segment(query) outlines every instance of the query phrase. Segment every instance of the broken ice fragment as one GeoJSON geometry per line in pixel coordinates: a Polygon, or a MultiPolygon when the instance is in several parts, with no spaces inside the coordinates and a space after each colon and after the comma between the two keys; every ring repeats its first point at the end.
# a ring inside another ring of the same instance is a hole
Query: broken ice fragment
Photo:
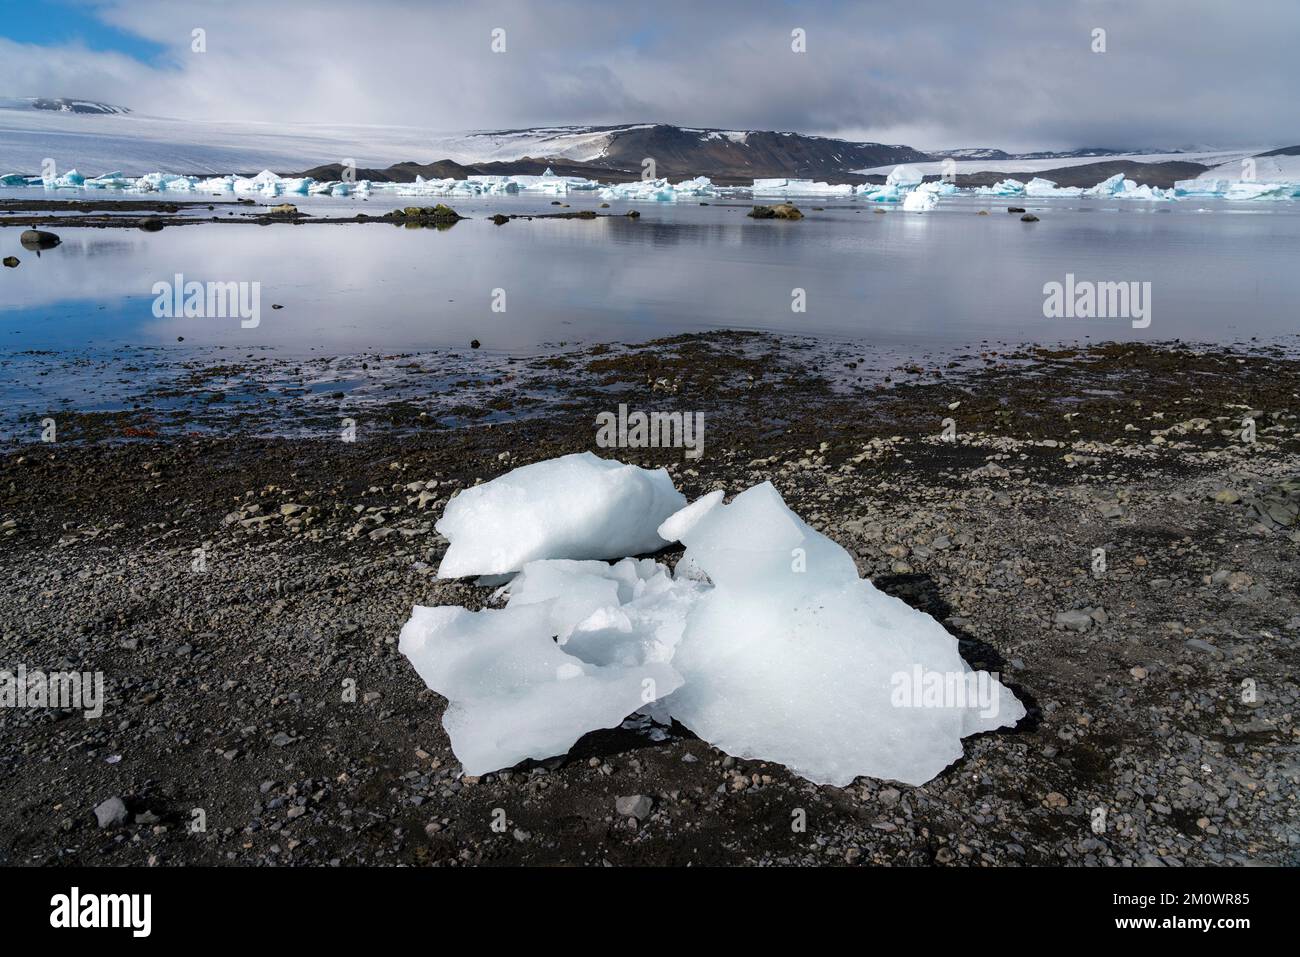
{"type": "Polygon", "coordinates": [[[400,635],[399,647],[428,686],[450,700],[443,720],[453,751],[468,775],[478,775],[512,766],[526,759],[544,759],[567,752],[586,732],[615,727],[642,705],[679,687],[682,679],[670,665],[657,661],[625,667],[590,665],[567,653],[553,641],[549,601],[535,604],[472,612],[460,607],[416,607],[400,635]]]}
{"type": "Polygon", "coordinates": [[[703,739],[735,756],[782,763],[813,782],[844,786],[861,774],[920,785],[962,755],[962,736],[1014,724],[1026,713],[1018,700],[990,674],[972,672],[959,655],[956,641],[935,619],[882,592],[858,576],[854,560],[839,545],[809,527],[789,509],[769,482],[740,493],[730,504],[709,507],[691,523],[675,515],[665,526],[685,525],[686,556],[715,583],[694,605],[672,663],[685,680],[683,686],[659,704],[703,739]]]}
{"type": "Polygon", "coordinates": [[[518,571],[529,561],[544,559],[610,559],[656,551],[668,544],[655,532],[660,523],[687,503],[664,469],[648,470],[600,458],[588,451],[524,466],[486,483],[464,490],[449,503],[435,528],[451,542],[437,573],[441,578],[501,574],[518,571]]]}

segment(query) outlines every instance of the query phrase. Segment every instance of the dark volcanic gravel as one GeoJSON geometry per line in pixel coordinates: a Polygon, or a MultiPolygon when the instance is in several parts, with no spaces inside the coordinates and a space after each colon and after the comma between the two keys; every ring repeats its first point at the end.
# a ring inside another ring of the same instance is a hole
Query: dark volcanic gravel
{"type": "Polygon", "coordinates": [[[1297,583],[1300,364],[1277,355],[1129,346],[977,356],[975,372],[916,367],[853,389],[775,339],[715,334],[614,352],[594,349],[550,360],[555,401],[541,414],[467,428],[421,428],[418,408],[377,409],[358,419],[355,444],[322,423],[321,438],[260,439],[247,436],[66,440],[11,449],[0,464],[0,668],[103,671],[107,699],[102,718],[49,709],[0,708],[0,864],[481,864],[485,863],[1098,864],[1298,863],[1296,684],[1300,611],[1297,583]],[[528,462],[594,447],[594,415],[622,400],[639,409],[706,413],[704,457],[688,462],[678,450],[596,450],[631,462],[668,465],[687,497],[772,480],[794,510],[854,553],[865,576],[948,624],[972,665],[1000,671],[1031,711],[1016,729],[966,739],[966,757],[922,788],[863,778],[848,788],[815,787],[775,764],[732,759],[676,726],[665,735],[633,724],[588,735],[567,756],[474,779],[462,776],[440,724],[444,700],[425,689],[394,644],[413,603],[484,605],[492,589],[433,577],[445,544],[432,527],[453,492],[528,462]],[[1255,442],[1243,441],[1243,419],[1254,422],[1255,442]]]}

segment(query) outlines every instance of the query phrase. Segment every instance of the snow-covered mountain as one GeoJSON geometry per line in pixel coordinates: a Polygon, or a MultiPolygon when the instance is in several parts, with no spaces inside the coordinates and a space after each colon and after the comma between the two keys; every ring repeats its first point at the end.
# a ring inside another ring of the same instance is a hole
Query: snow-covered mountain
{"type": "Polygon", "coordinates": [[[273,170],[283,175],[351,163],[383,180],[410,181],[417,175],[532,174],[553,166],[557,173],[618,182],[642,177],[647,159],[654,161],[654,175],[677,180],[706,175],[721,184],[746,184],[757,178],[782,177],[858,183],[906,163],[928,176],[941,174],[945,156],[957,161],[959,176],[990,172],[1025,174],[1108,161],[1169,165],[1168,176],[1193,177],[1203,168],[1238,167],[1244,158],[1257,154],[1261,178],[1296,162],[1285,150],[1272,158],[1261,149],[1151,152],[1141,153],[1085,149],[1059,152],[1013,153],[990,147],[925,152],[908,147],[780,131],[725,130],[642,123],[613,126],[561,126],[448,134],[414,127],[195,121],[149,116],[103,102],[63,98],[0,98],[0,173],[38,174],[49,157],[59,173],[75,168],[90,176],[116,171],[132,176],[155,172],[216,175],[273,170]]]}
{"type": "Polygon", "coordinates": [[[128,108],[96,101],[61,98],[0,98],[0,109],[37,110],[41,111],[98,115],[114,115],[127,114],[132,111],[128,108]]]}
{"type": "Polygon", "coordinates": [[[447,160],[464,165],[515,164],[528,160],[606,169],[614,179],[641,175],[646,158],[654,159],[657,176],[703,176],[737,180],[774,176],[823,178],[843,175],[855,168],[924,160],[927,154],[904,146],[856,142],[789,132],[684,128],[663,124],[629,124],[617,126],[572,126],[446,134],[414,127],[190,121],[150,116],[91,101],[0,99],[0,172],[36,173],[48,156],[60,170],[75,168],[92,175],[115,170],[136,175],[159,170],[178,173],[254,172],[267,168],[286,173],[349,160],[358,166],[381,169],[403,162],[428,163],[447,160]]]}

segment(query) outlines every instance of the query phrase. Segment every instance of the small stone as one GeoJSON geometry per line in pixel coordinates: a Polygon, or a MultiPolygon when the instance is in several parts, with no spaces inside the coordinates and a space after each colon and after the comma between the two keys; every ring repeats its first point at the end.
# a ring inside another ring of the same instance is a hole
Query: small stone
{"type": "Polygon", "coordinates": [[[1148,670],[1140,666],[1136,666],[1130,669],[1130,673],[1135,680],[1142,681],[1148,676],[1148,670]]]}
{"type": "Polygon", "coordinates": [[[124,823],[128,815],[127,809],[121,798],[116,796],[108,799],[95,807],[94,812],[99,828],[104,829],[116,826],[124,823]]]}
{"type": "Polygon", "coordinates": [[[1083,632],[1088,630],[1094,622],[1093,618],[1088,612],[1077,609],[1057,613],[1054,620],[1057,625],[1068,630],[1083,632]]]}
{"type": "Polygon", "coordinates": [[[638,795],[625,796],[616,798],[615,807],[618,814],[622,816],[633,817],[639,821],[645,819],[649,814],[653,805],[652,799],[646,795],[636,794],[638,795]]]}
{"type": "Polygon", "coordinates": [[[1054,791],[1047,794],[1043,800],[1043,802],[1046,806],[1054,808],[1060,808],[1067,807],[1069,803],[1068,799],[1062,794],[1054,791]]]}

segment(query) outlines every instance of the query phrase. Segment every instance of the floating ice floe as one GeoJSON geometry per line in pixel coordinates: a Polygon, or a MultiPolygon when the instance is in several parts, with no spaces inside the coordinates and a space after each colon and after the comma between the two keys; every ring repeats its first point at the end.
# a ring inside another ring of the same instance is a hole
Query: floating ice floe
{"type": "Polygon", "coordinates": [[[854,194],[854,187],[850,184],[831,184],[804,179],[766,178],[754,180],[751,189],[751,194],[756,197],[763,196],[807,196],[848,197],[854,194]]]}
{"type": "Polygon", "coordinates": [[[714,186],[710,178],[702,176],[672,184],[665,178],[614,184],[600,189],[599,195],[602,200],[669,202],[686,198],[713,197],[735,193],[735,189],[714,186]]]}
{"type": "Polygon", "coordinates": [[[997,183],[992,186],[976,187],[974,191],[976,195],[1001,196],[1019,196],[1024,194],[1026,185],[1018,180],[1008,178],[997,183]]]}
{"type": "MultiPolygon", "coordinates": [[[[676,719],[708,742],[736,757],[780,762],[813,782],[843,786],[862,774],[920,785],[961,756],[963,736],[1016,724],[1026,711],[994,675],[970,670],[958,653],[957,642],[938,622],[862,580],[849,553],[794,515],[769,482],[754,486],[724,505],[720,489],[662,519],[655,539],[680,541],[687,547],[674,573],[651,559],[606,562],[555,558],[552,548],[572,556],[583,542],[593,557],[609,555],[608,539],[592,530],[611,526],[613,496],[590,493],[586,472],[602,459],[570,456],[517,470],[481,487],[491,508],[465,510],[457,521],[479,531],[471,574],[516,563],[496,556],[518,550],[512,539],[542,521],[541,533],[530,535],[526,551],[545,557],[522,563],[522,572],[505,587],[506,607],[473,612],[457,607],[416,607],[398,643],[428,686],[450,700],[443,723],[466,774],[478,774],[564,753],[586,732],[617,725],[634,712],[665,722],[676,719]],[[474,511],[487,520],[473,525],[474,511]]],[[[445,518],[473,488],[449,503],[445,518]]],[[[606,472],[631,468],[607,461],[606,472]]],[[[644,513],[632,506],[636,527],[644,513]]]]}
{"type": "Polygon", "coordinates": [[[438,571],[439,577],[487,576],[518,572],[528,562],[540,559],[607,559],[653,552],[668,544],[657,534],[659,523],[686,504],[665,469],[649,470],[600,458],[588,451],[524,466],[483,484],[466,489],[450,501],[435,528],[451,542],[438,571]]]}
{"type": "Polygon", "coordinates": [[[85,183],[85,177],[73,168],[63,175],[56,176],[52,174],[43,178],[43,186],[48,189],[82,188],[85,183]]]}

